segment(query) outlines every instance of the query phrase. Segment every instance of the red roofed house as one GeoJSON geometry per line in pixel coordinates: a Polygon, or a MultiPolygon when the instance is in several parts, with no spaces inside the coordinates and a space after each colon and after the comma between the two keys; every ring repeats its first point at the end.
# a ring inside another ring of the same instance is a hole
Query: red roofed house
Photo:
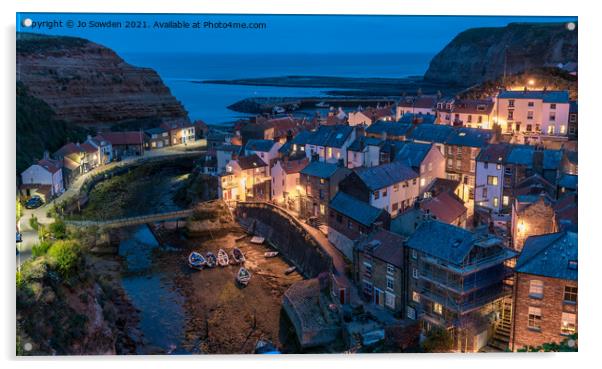
{"type": "Polygon", "coordinates": [[[163,123],[159,126],[169,132],[170,140],[171,145],[185,144],[189,142],[195,142],[195,125],[187,121],[179,120],[175,121],[171,121],[163,123]]]}
{"type": "Polygon", "coordinates": [[[424,200],[420,203],[420,207],[423,211],[441,221],[446,223],[464,228],[466,225],[467,213],[467,209],[464,205],[463,201],[454,194],[449,192],[442,192],[435,196],[424,200]]]}
{"type": "Polygon", "coordinates": [[[137,155],[142,155],[144,151],[144,133],[141,131],[127,131],[123,132],[104,132],[93,138],[98,141],[105,141],[111,144],[113,152],[113,157],[121,157],[137,155]]]}
{"type": "Polygon", "coordinates": [[[45,159],[39,161],[31,166],[21,173],[21,184],[20,188],[21,196],[28,198],[35,195],[39,196],[45,201],[56,196],[64,192],[64,187],[63,178],[60,161],[49,159],[45,153],[45,159]]]}

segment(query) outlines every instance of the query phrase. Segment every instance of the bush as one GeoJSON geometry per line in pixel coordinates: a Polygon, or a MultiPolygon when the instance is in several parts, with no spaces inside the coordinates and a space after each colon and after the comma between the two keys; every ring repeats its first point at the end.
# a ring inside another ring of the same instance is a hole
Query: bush
{"type": "Polygon", "coordinates": [[[48,253],[56,269],[61,275],[63,277],[71,277],[77,270],[77,268],[81,260],[81,248],[78,242],[71,240],[59,240],[52,245],[48,251],[48,253]]]}
{"type": "Polygon", "coordinates": [[[29,218],[29,223],[30,227],[34,230],[38,230],[38,228],[39,224],[36,216],[32,214],[30,220],[29,218]]]}
{"type": "Polygon", "coordinates": [[[431,353],[435,353],[450,352],[453,346],[453,338],[451,334],[447,330],[441,329],[433,328],[428,334],[425,340],[422,344],[422,347],[425,352],[431,353]]]}
{"type": "Polygon", "coordinates": [[[49,225],[49,229],[50,233],[55,239],[62,240],[67,238],[67,230],[66,225],[62,220],[58,220],[53,223],[49,225]]]}
{"type": "Polygon", "coordinates": [[[32,255],[33,257],[37,257],[45,255],[52,245],[52,242],[49,240],[44,240],[37,244],[32,247],[32,255]]]}

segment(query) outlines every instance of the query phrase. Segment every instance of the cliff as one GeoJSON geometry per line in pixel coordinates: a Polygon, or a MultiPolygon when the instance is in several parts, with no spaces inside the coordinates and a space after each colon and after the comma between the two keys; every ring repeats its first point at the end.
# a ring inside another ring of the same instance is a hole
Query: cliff
{"type": "Polygon", "coordinates": [[[187,114],[182,105],[171,93],[154,70],[147,68],[136,67],[127,63],[113,51],[105,47],[81,38],[58,36],[47,36],[20,32],[17,36],[17,80],[25,85],[33,96],[46,102],[56,114],[57,119],[81,125],[94,126],[110,126],[121,123],[141,120],[176,119],[183,118],[188,119],[187,114]]]}
{"type": "Polygon", "coordinates": [[[467,30],[459,34],[440,52],[433,58],[424,77],[427,81],[453,84],[463,86],[467,86],[493,79],[503,75],[505,64],[507,75],[517,74],[530,69],[577,61],[577,29],[569,31],[564,23],[511,23],[505,27],[493,28],[475,28],[467,30]]]}

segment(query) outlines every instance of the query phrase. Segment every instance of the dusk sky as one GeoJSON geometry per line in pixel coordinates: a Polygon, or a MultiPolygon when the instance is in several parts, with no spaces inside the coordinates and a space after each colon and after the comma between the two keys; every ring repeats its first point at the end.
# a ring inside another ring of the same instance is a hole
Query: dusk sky
{"type": "Polygon", "coordinates": [[[24,31],[60,35],[68,35],[82,37],[112,48],[119,53],[148,52],[156,51],[167,52],[228,53],[373,53],[401,52],[435,53],[442,49],[455,35],[469,28],[504,26],[512,22],[557,22],[576,21],[577,17],[558,17],[414,16],[351,16],[253,15],[195,15],[113,14],[17,13],[17,31],[24,31]],[[206,29],[186,30],[133,29],[47,28],[37,29],[22,27],[21,20],[29,17],[34,21],[72,20],[93,21],[146,21],[150,28],[155,21],[165,22],[169,21],[254,22],[265,22],[268,28],[261,30],[206,29]]]}

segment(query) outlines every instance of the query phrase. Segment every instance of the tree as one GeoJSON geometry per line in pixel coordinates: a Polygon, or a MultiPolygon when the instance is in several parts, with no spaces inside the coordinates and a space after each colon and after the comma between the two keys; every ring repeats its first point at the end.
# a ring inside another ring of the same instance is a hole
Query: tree
{"type": "Polygon", "coordinates": [[[66,224],[61,220],[56,220],[55,222],[49,225],[49,230],[52,236],[56,239],[63,239],[67,238],[67,233],[66,224]]]}
{"type": "Polygon", "coordinates": [[[451,352],[453,345],[453,338],[449,331],[443,329],[437,328],[433,328],[428,334],[422,345],[423,351],[430,353],[434,353],[451,352]]]}
{"type": "Polygon", "coordinates": [[[518,352],[578,352],[578,345],[577,334],[572,334],[559,343],[553,342],[544,343],[538,346],[527,346],[518,350],[518,352]]]}

